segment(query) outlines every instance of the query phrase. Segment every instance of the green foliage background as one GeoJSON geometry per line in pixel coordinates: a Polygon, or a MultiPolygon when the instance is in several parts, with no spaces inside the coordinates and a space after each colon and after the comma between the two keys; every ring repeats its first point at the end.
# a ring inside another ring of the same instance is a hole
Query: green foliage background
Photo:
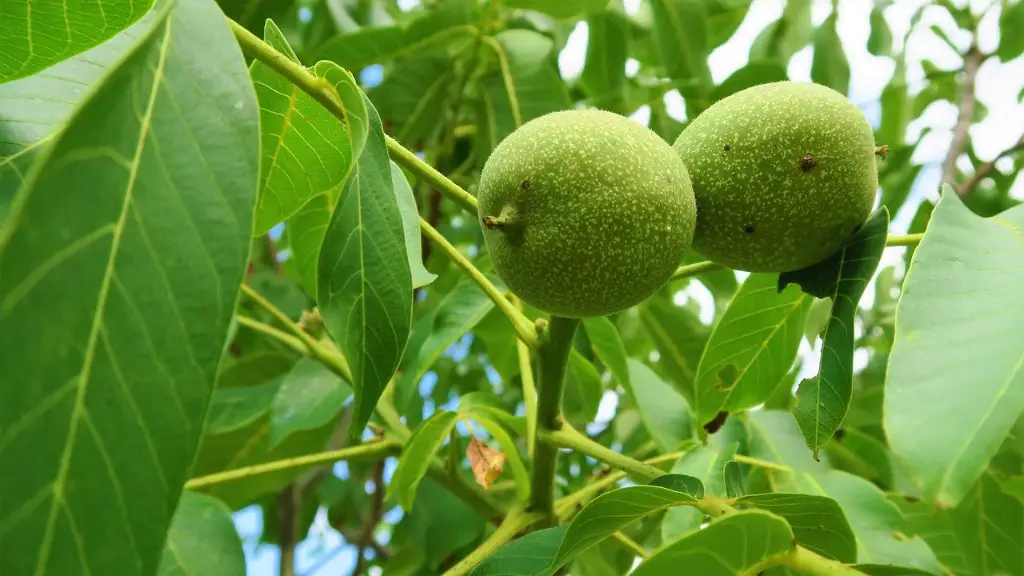
{"type": "MultiPolygon", "coordinates": [[[[976,126],[988,116],[976,79],[996,65],[1018,70],[1024,54],[1024,1],[870,3],[866,49],[896,68],[877,102],[862,103],[888,153],[880,163],[878,210],[852,243],[818,267],[783,275],[734,273],[689,254],[677,276],[647,301],[622,313],[583,321],[571,342],[561,408],[565,421],[587,438],[545,436],[535,417],[532,320],[546,315],[504,297],[467,199],[448,180],[472,195],[487,155],[517,126],[551,111],[586,105],[640,118],[669,143],[712,103],[752,85],[788,78],[795,57],[811,46],[810,79],[850,95],[851,68],[838,1],[779,0],[781,17],[763,24],[742,67],[715,83],[709,60],[752,13],[746,0],[601,0],[423,0],[410,10],[391,0],[159,0],[155,3],[103,0],[87,5],[11,0],[0,13],[0,574],[243,574],[247,566],[232,513],[260,510],[257,544],[278,547],[280,574],[348,573],[393,576],[467,573],[467,555],[479,574],[623,575],[642,557],[641,574],[816,573],[792,559],[799,549],[870,574],[1024,575],[1024,208],[1019,208],[1024,139],[980,158],[976,126]],[[557,461],[554,509],[558,523],[499,546],[538,520],[523,510],[541,445],[567,446],[557,461]],[[907,127],[941,107],[957,111],[945,159],[933,167],[918,159],[936,135],[907,127]],[[466,450],[472,436],[505,453],[505,468],[493,487],[475,486],[466,450]],[[957,55],[955,68],[908,61],[907,42],[926,34],[957,55]],[[564,77],[557,59],[582,22],[589,32],[580,74],[564,77]],[[909,30],[891,30],[885,14],[913,4],[909,30]],[[716,498],[727,499],[736,510],[701,529],[716,498]],[[941,172],[942,190],[920,191],[928,172],[941,172]]],[[[1006,130],[1024,132],[1018,118],[1007,118],[1006,130]]]]}

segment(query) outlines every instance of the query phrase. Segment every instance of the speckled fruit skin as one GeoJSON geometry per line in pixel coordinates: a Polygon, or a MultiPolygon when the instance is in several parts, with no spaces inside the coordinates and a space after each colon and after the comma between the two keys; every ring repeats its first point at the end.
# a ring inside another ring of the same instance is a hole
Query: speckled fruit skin
{"type": "Polygon", "coordinates": [[[576,318],[612,314],[640,303],[665,284],[690,246],[695,228],[696,206],[688,171],[670,145],[646,127],[626,117],[605,111],[576,109],[550,113],[526,123],[499,144],[485,163],[478,188],[478,215],[495,271],[513,293],[530,305],[553,314],[576,318]],[[501,223],[495,227],[488,224],[489,218],[497,218],[501,223]]]}
{"type": "Polygon", "coordinates": [[[837,251],[870,215],[877,189],[874,134],[864,115],[842,94],[822,85],[787,81],[759,85],[736,93],[713,104],[688,125],[673,145],[691,174],[698,208],[698,220],[692,248],[697,254],[731,268],[753,272],[785,272],[813,265],[837,251]]]}

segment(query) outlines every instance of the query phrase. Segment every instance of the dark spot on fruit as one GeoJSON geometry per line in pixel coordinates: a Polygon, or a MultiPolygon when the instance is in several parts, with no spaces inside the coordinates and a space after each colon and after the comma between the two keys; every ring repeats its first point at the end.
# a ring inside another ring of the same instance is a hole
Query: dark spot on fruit
{"type": "Polygon", "coordinates": [[[724,144],[723,150],[727,152],[731,151],[731,146],[727,144],[725,146],[724,144]]]}
{"type": "Polygon", "coordinates": [[[704,430],[709,434],[714,434],[723,426],[728,416],[728,412],[720,411],[712,420],[703,426],[704,430]]]}
{"type": "Polygon", "coordinates": [[[521,183],[520,188],[525,191],[526,191],[530,190],[531,186],[528,180],[525,180],[521,183]]]}
{"type": "Polygon", "coordinates": [[[749,224],[745,226],[744,230],[746,234],[753,234],[755,230],[754,226],[749,224]]]}
{"type": "Polygon", "coordinates": [[[817,165],[817,161],[813,155],[807,154],[801,158],[800,163],[800,167],[803,172],[809,172],[813,170],[817,165]]]}
{"type": "Polygon", "coordinates": [[[671,184],[672,184],[672,180],[671,176],[666,175],[665,178],[666,183],[671,184]]]}

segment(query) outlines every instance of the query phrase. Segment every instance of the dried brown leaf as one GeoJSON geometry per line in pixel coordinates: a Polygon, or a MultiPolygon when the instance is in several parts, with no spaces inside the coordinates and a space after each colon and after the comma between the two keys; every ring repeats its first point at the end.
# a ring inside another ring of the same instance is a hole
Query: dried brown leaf
{"type": "Polygon", "coordinates": [[[505,453],[493,449],[477,438],[473,437],[467,447],[466,453],[471,465],[476,482],[485,488],[490,488],[493,483],[502,473],[506,457],[505,453]]]}

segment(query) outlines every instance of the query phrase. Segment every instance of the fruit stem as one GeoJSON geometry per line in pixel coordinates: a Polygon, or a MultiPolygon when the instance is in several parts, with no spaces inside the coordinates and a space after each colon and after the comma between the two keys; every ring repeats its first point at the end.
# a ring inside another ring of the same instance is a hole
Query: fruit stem
{"type": "Polygon", "coordinates": [[[447,254],[484,292],[509,319],[519,339],[532,348],[538,345],[538,334],[534,322],[528,318],[467,258],[460,252],[442,235],[424,219],[420,217],[420,227],[424,234],[447,254]]]}
{"type": "MultiPolygon", "coordinates": [[[[574,336],[581,319],[553,315],[537,352],[537,381],[538,399],[536,403],[538,436],[557,432],[562,426],[561,405],[564,388],[564,378],[574,336]]],[[[554,485],[559,447],[549,442],[538,442],[535,447],[531,493],[530,510],[544,515],[544,526],[551,526],[554,522],[554,485]]]]}
{"type": "Polygon", "coordinates": [[[875,149],[875,154],[882,158],[884,160],[887,158],[889,151],[888,145],[881,145],[875,149]]]}

